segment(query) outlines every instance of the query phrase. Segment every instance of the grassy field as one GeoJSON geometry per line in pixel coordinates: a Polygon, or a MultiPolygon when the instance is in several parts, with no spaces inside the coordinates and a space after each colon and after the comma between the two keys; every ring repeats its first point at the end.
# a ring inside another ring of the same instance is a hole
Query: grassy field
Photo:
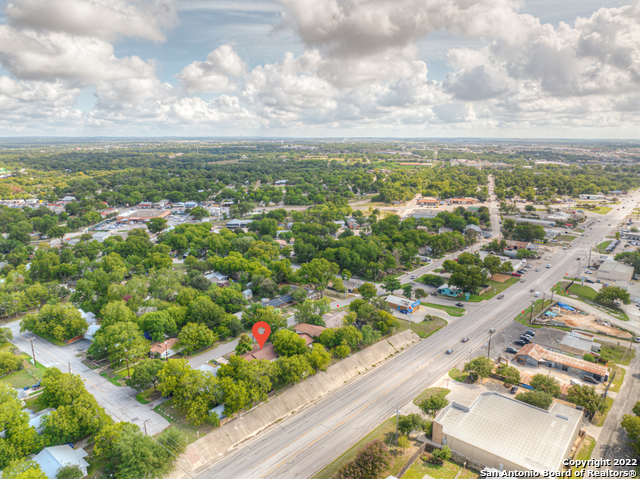
{"type": "MultiPolygon", "coordinates": [[[[591,458],[591,455],[596,444],[596,441],[593,437],[586,435],[583,440],[577,453],[575,457],[576,460],[587,460],[591,458]]],[[[584,469],[577,466],[572,466],[572,475],[576,478],[575,471],[584,469]]]]}
{"type": "Polygon", "coordinates": [[[39,395],[26,399],[25,402],[28,408],[35,412],[37,412],[48,407],[40,400],[42,399],[42,395],[40,393],[39,395]]]}
{"type": "Polygon", "coordinates": [[[491,280],[487,280],[487,285],[491,286],[490,290],[482,295],[471,296],[469,302],[480,302],[491,298],[501,293],[514,284],[518,283],[520,279],[516,277],[512,277],[503,283],[491,280]]]}
{"type": "Polygon", "coordinates": [[[611,242],[611,240],[607,240],[609,241],[605,241],[597,245],[594,249],[596,251],[600,253],[604,253],[604,250],[608,247],[611,242]]]}
{"type": "Polygon", "coordinates": [[[174,271],[185,274],[187,273],[187,265],[183,263],[173,263],[172,268],[174,271]]]}
{"type": "Polygon", "coordinates": [[[449,306],[431,303],[420,303],[426,306],[431,307],[447,312],[451,316],[460,317],[467,313],[465,309],[453,306],[449,306]]]}
{"type": "MultiPolygon", "coordinates": [[[[446,461],[441,465],[435,465],[423,460],[422,458],[418,458],[405,474],[402,479],[421,479],[424,477],[428,477],[440,479],[453,479],[457,477],[460,479],[473,479],[479,477],[479,473],[469,469],[463,469],[462,465],[450,461],[446,461]],[[461,471],[460,476],[456,475],[461,471]]],[[[425,453],[423,457],[430,457],[430,453],[425,453]]]]}
{"type": "Polygon", "coordinates": [[[437,318],[437,319],[426,321],[419,323],[413,323],[409,321],[399,319],[400,327],[397,332],[401,332],[410,329],[419,336],[423,339],[428,337],[443,327],[447,325],[447,321],[441,318],[437,318]]]}
{"type": "Polygon", "coordinates": [[[464,382],[464,381],[469,375],[468,373],[464,372],[462,372],[456,368],[451,369],[448,374],[450,378],[451,378],[458,382],[464,382]]]}
{"type": "Polygon", "coordinates": [[[524,313],[519,314],[514,320],[526,326],[531,326],[529,322],[531,317],[535,318],[538,315],[546,308],[550,306],[553,302],[549,299],[544,301],[544,305],[542,299],[538,299],[533,306],[533,315],[532,312],[532,307],[525,308],[524,313]]]}
{"type": "Polygon", "coordinates": [[[25,354],[21,354],[23,361],[23,369],[7,375],[1,378],[0,381],[8,384],[14,388],[18,389],[33,385],[42,379],[46,368],[38,362],[36,366],[34,366],[27,361],[31,358],[25,354]]]}
{"type": "Polygon", "coordinates": [[[441,388],[435,387],[437,388],[429,388],[424,391],[414,399],[413,403],[417,406],[423,401],[428,398],[434,396],[445,396],[451,392],[445,388],[441,388]]]}
{"type": "Polygon", "coordinates": [[[570,242],[574,240],[577,236],[573,235],[560,235],[558,239],[559,239],[560,242],[566,241],[564,242],[570,242]]]}
{"type": "Polygon", "coordinates": [[[619,392],[625,377],[626,371],[625,369],[614,364],[609,364],[612,370],[611,375],[615,372],[615,377],[611,385],[609,390],[613,392],[619,392]]]}
{"type": "Polygon", "coordinates": [[[207,434],[215,428],[207,424],[203,424],[199,426],[194,426],[188,423],[184,414],[179,409],[175,407],[172,398],[162,404],[158,405],[154,410],[164,417],[168,421],[171,423],[171,427],[179,430],[186,439],[188,444],[192,443],[200,437],[207,434]]]}
{"type": "Polygon", "coordinates": [[[591,210],[592,212],[603,215],[606,214],[612,210],[612,208],[610,207],[598,207],[593,210],[591,210]]]}
{"type": "Polygon", "coordinates": [[[614,401],[612,397],[607,397],[606,400],[606,408],[603,414],[597,413],[596,414],[594,418],[594,424],[599,427],[602,427],[603,425],[607,415],[614,401]]]}
{"type": "Polygon", "coordinates": [[[377,439],[383,442],[388,446],[393,459],[391,466],[388,470],[383,472],[380,477],[386,477],[397,474],[398,472],[410,457],[416,452],[419,445],[415,441],[411,440],[412,446],[403,451],[401,448],[395,447],[395,437],[396,419],[395,416],[388,419],[343,454],[335,461],[330,464],[313,477],[313,479],[330,479],[336,474],[343,465],[353,460],[361,448],[370,442],[377,439]]]}
{"type": "Polygon", "coordinates": [[[635,350],[632,348],[630,349],[627,347],[610,343],[603,343],[601,347],[600,353],[602,358],[615,363],[628,366],[633,358],[635,357],[635,350]]]}
{"type": "MultiPolygon", "coordinates": [[[[616,306],[609,306],[594,302],[597,293],[594,289],[588,286],[582,286],[576,281],[569,289],[569,293],[581,300],[589,303],[598,309],[623,321],[629,321],[627,314],[620,308],[616,306]]],[[[563,281],[554,288],[554,291],[560,294],[565,294],[565,289],[570,282],[563,281]]]]}

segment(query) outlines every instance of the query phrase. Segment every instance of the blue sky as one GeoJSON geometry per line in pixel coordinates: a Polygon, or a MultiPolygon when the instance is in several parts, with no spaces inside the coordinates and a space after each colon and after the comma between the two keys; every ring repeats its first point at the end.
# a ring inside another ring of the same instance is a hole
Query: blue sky
{"type": "Polygon", "coordinates": [[[406,0],[59,0],[14,0],[4,3],[0,21],[0,120],[5,135],[144,135],[381,136],[629,138],[636,137],[640,104],[640,3],[620,1],[406,0]]]}

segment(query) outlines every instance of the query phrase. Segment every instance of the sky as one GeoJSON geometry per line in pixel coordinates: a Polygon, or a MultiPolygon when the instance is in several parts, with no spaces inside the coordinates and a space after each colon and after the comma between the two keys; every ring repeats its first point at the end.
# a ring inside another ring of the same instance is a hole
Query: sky
{"type": "Polygon", "coordinates": [[[426,137],[639,139],[640,133],[640,0],[249,0],[5,0],[0,2],[0,136],[149,136],[344,137],[426,137]]]}

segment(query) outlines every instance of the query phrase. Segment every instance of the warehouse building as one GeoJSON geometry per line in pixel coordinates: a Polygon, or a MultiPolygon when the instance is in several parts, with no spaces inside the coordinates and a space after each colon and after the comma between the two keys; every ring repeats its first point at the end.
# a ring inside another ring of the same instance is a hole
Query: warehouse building
{"type": "Polygon", "coordinates": [[[142,210],[133,210],[122,213],[117,216],[117,222],[136,222],[147,221],[153,218],[165,218],[171,215],[171,212],[167,210],[147,209],[142,210]]]}
{"type": "Polygon", "coordinates": [[[582,411],[555,402],[548,411],[527,404],[510,397],[503,396],[495,392],[485,392],[476,399],[471,406],[465,406],[454,401],[439,413],[433,422],[433,442],[448,446],[454,451],[495,469],[509,471],[557,471],[562,469],[562,463],[569,455],[580,430],[582,415],[582,411]]]}
{"type": "Polygon", "coordinates": [[[597,278],[602,282],[615,283],[621,281],[626,282],[630,282],[634,273],[634,266],[628,265],[614,261],[605,261],[599,268],[597,272],[597,278]]]}
{"type": "Polygon", "coordinates": [[[551,351],[537,344],[527,344],[521,348],[515,356],[513,360],[520,364],[538,367],[543,366],[567,372],[581,378],[588,376],[600,382],[604,382],[608,380],[609,374],[609,368],[603,365],[590,362],[553,351],[551,351]]]}

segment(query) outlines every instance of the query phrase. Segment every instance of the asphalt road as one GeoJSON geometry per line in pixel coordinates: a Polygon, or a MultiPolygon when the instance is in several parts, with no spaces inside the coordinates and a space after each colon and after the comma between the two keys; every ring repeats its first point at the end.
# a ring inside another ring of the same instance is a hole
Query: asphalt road
{"type": "Polygon", "coordinates": [[[63,372],[72,372],[79,375],[84,382],[86,389],[95,397],[97,401],[115,421],[126,421],[135,423],[143,430],[145,422],[149,434],[153,435],[170,426],[169,422],[156,412],[148,405],[144,405],[136,401],[135,397],[137,393],[129,387],[120,387],[116,386],[100,375],[99,370],[91,370],[75,355],[80,353],[79,349],[86,349],[89,341],[83,340],[64,347],[57,346],[29,332],[21,333],[18,320],[8,324],[14,335],[12,343],[26,353],[32,355],[31,344],[29,339],[33,337],[33,346],[37,361],[47,367],[56,367],[63,372]]]}
{"type": "MultiPolygon", "coordinates": [[[[334,460],[385,419],[392,415],[395,407],[402,407],[449,370],[466,359],[475,350],[487,342],[489,328],[504,329],[520,311],[530,305],[530,282],[513,284],[503,300],[490,299],[432,336],[400,354],[356,381],[329,395],[245,442],[210,467],[195,476],[202,479],[227,477],[242,478],[308,478],[334,460]],[[461,343],[461,337],[470,337],[469,343],[461,343]],[[456,351],[450,355],[445,354],[447,347],[456,351]]],[[[590,236],[578,237],[570,250],[552,254],[549,260],[553,267],[541,269],[536,278],[539,291],[546,292],[560,279],[575,268],[577,257],[584,257],[595,240],[601,240],[613,230],[607,224],[621,221],[632,206],[628,199],[624,204],[627,208],[612,211],[589,231],[590,236]]],[[[640,192],[633,195],[634,202],[640,200],[640,192]]]]}

